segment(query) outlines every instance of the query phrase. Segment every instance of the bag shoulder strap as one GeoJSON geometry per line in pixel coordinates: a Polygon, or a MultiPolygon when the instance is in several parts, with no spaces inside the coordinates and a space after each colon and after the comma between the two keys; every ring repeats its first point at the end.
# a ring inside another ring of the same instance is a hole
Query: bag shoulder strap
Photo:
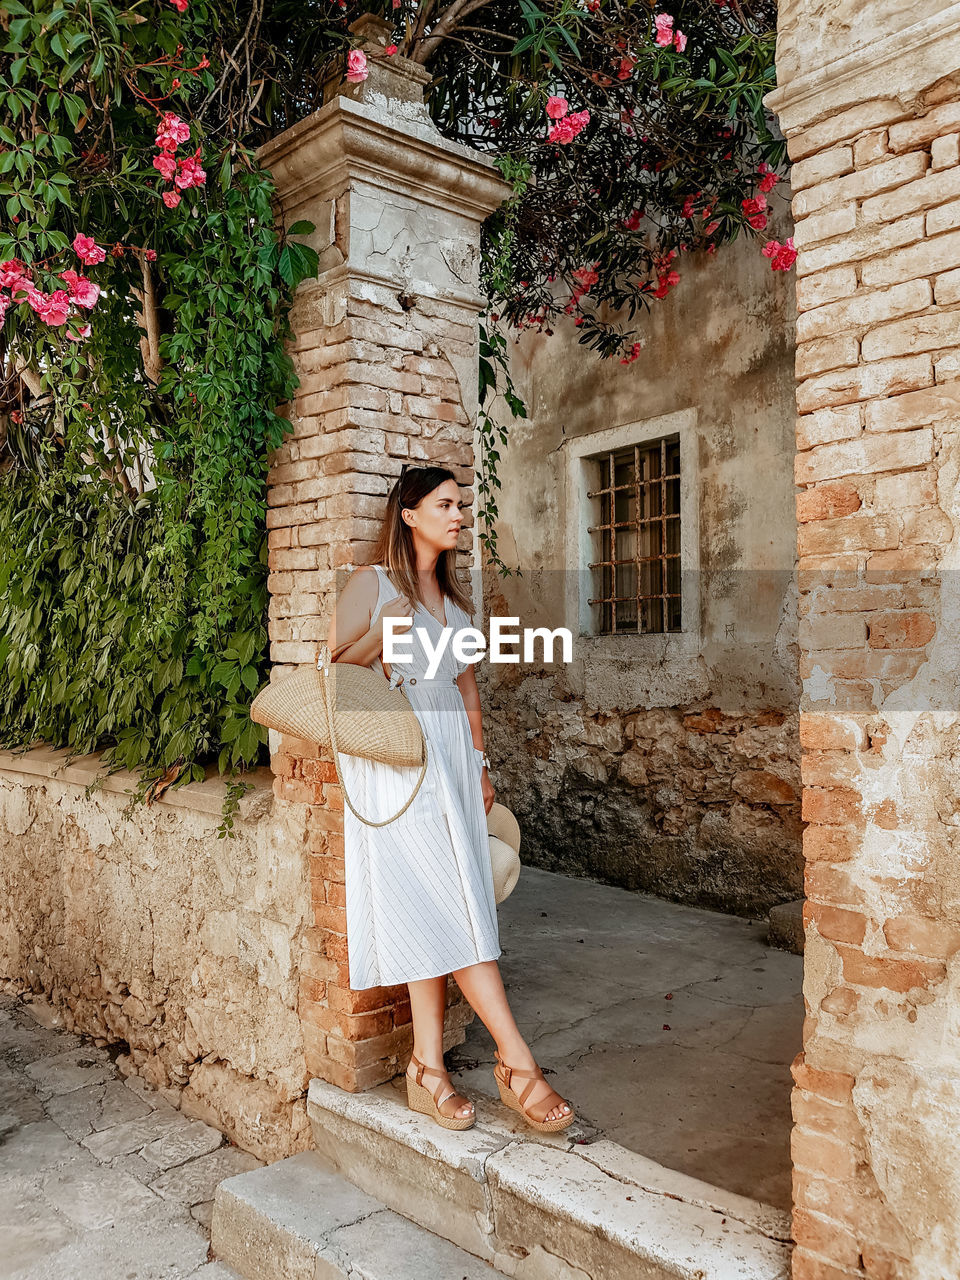
{"type": "Polygon", "coordinates": [[[366,817],[357,810],[349,797],[346,785],[341,773],[333,707],[331,699],[331,664],[329,647],[325,644],[321,646],[317,665],[322,677],[331,743],[331,749],[337,777],[345,803],[359,820],[367,826],[376,827],[385,826],[399,818],[409,807],[418,793],[427,771],[429,755],[426,735],[423,739],[423,758],[415,785],[408,799],[396,813],[381,821],[374,821],[366,817]]]}

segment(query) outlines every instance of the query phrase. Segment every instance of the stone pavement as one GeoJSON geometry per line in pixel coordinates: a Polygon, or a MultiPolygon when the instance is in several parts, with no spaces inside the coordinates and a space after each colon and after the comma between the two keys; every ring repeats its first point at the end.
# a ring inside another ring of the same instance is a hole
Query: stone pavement
{"type": "Polygon", "coordinates": [[[224,1178],[259,1167],[263,1162],[229,1144],[219,1131],[182,1113],[136,1076],[122,1077],[107,1047],[50,1025],[56,1016],[48,1003],[0,991],[0,1222],[3,1226],[0,1254],[0,1280],[231,1280],[236,1273],[208,1258],[210,1217],[215,1186],[224,1178]]]}

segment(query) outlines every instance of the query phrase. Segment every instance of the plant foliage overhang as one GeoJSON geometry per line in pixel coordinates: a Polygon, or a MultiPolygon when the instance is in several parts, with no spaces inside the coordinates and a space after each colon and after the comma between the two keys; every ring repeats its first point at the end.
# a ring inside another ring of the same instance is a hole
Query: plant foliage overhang
{"type": "MultiPolygon", "coordinates": [[[[350,28],[362,9],[326,0],[246,0],[238,5],[199,0],[0,2],[0,203],[6,215],[0,236],[0,745],[21,746],[38,739],[82,753],[105,748],[110,767],[143,768],[136,799],[205,775],[210,764],[230,775],[266,759],[265,731],[248,719],[249,701],[270,670],[266,627],[268,548],[283,553],[283,530],[265,533],[267,457],[283,440],[287,423],[275,412],[297,385],[285,346],[293,290],[318,267],[300,224],[283,234],[273,221],[271,179],[255,162],[255,146],[317,107],[331,59],[342,59],[351,79],[365,76],[367,59],[350,28]]],[[[383,11],[396,41],[372,56],[412,58],[432,71],[428,103],[443,133],[494,153],[515,194],[485,228],[484,278],[494,311],[514,326],[545,325],[565,311],[599,353],[631,360],[639,347],[623,321],[676,287],[679,255],[762,229],[784,151],[763,113],[761,95],[772,86],[774,9],[766,0],[685,0],[668,11],[616,0],[421,0],[391,0],[383,11]]],[[[503,336],[489,325],[481,340],[483,395],[506,365],[503,336]]],[[[494,511],[496,440],[491,439],[478,514],[494,511]]],[[[763,246],[776,270],[791,265],[792,244],[763,246]]],[[[239,788],[230,790],[222,834],[231,826],[239,788]]]]}

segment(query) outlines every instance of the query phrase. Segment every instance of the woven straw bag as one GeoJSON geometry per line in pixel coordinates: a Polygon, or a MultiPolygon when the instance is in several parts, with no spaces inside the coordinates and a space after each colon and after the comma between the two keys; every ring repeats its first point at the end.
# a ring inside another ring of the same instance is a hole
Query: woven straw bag
{"type": "Polygon", "coordinates": [[[266,685],[253,699],[249,715],[256,722],[283,733],[305,739],[331,751],[345,802],[358,819],[371,827],[385,826],[402,816],[418,793],[427,769],[428,753],[422,727],[405,694],[398,688],[404,677],[394,671],[389,679],[375,670],[355,664],[333,662],[326,642],[320,647],[316,663],[266,685]],[[340,771],[339,751],[399,767],[421,767],[409,800],[391,817],[377,823],[361,815],[350,800],[340,771]]]}

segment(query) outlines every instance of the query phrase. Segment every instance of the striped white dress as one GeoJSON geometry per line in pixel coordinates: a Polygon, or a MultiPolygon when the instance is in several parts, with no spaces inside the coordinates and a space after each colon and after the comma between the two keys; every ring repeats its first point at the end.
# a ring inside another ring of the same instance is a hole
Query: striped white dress
{"type": "MultiPolygon", "coordinates": [[[[404,675],[404,690],[422,726],[428,749],[428,769],[415,799],[399,819],[381,828],[367,826],[344,806],[346,915],[350,988],[360,989],[445,975],[458,968],[499,957],[501,952],[480,769],[466,709],[455,679],[468,665],[457,661],[449,644],[433,677],[426,676],[430,658],[416,630],[422,626],[436,646],[444,624],[418,604],[411,628],[399,634],[411,637],[412,661],[392,668],[404,675]]],[[[347,754],[340,754],[341,773],[354,806],[367,817],[380,821],[398,810],[411,793],[420,768],[401,768],[347,754]]],[[[456,629],[472,625],[470,616],[445,596],[446,626],[456,629]]],[[[378,564],[379,593],[372,620],[398,591],[378,564]]],[[[385,675],[380,656],[370,665],[385,675]]]]}

